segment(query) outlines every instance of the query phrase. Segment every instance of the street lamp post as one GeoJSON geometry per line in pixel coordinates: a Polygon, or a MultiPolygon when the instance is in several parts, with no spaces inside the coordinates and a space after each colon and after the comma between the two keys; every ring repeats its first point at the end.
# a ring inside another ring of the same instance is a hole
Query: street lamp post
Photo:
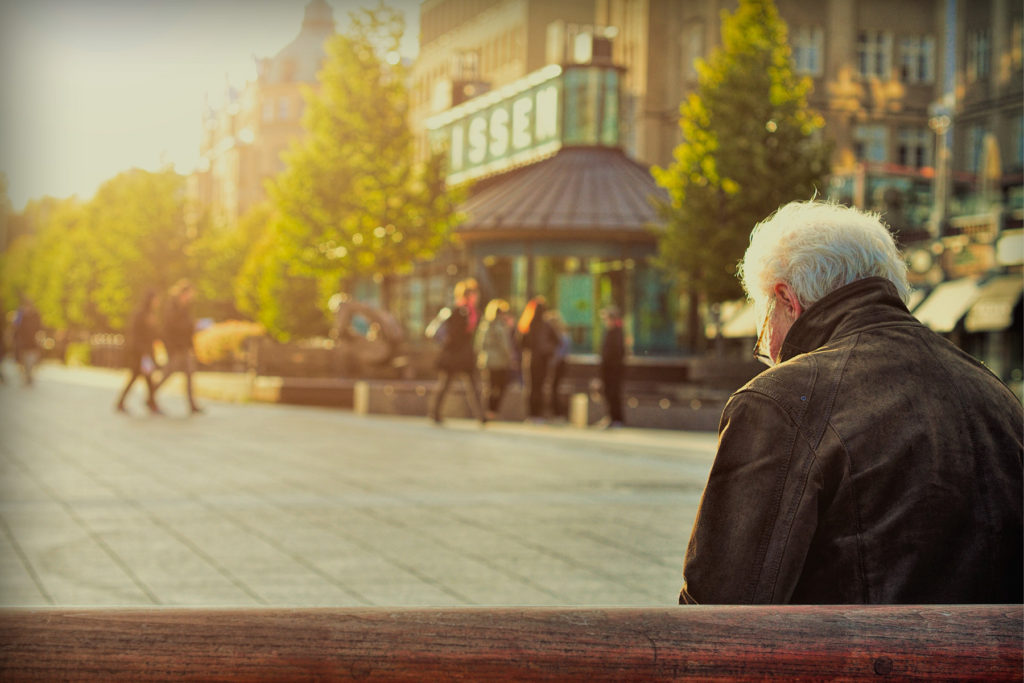
{"type": "Polygon", "coordinates": [[[942,236],[942,231],[948,217],[950,180],[950,142],[952,123],[952,109],[943,101],[932,104],[929,108],[929,127],[936,133],[936,157],[933,193],[933,204],[930,222],[930,230],[934,239],[942,236]]]}

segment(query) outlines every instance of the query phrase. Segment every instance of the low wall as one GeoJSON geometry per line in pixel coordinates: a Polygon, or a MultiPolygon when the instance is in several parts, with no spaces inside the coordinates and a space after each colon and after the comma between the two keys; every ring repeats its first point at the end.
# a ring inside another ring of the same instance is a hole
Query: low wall
{"type": "MultiPolygon", "coordinates": [[[[195,390],[200,397],[239,402],[252,401],[341,408],[367,414],[426,416],[437,384],[433,381],[399,380],[368,380],[257,376],[252,374],[202,372],[195,379],[195,390]],[[355,400],[358,391],[362,400],[355,400]]],[[[696,431],[716,431],[725,394],[679,392],[656,395],[627,391],[624,404],[626,424],[634,427],[696,431]]],[[[601,397],[594,391],[572,391],[578,387],[566,386],[562,398],[568,411],[562,417],[580,427],[597,424],[607,414],[601,397]],[[570,406],[576,408],[572,416],[568,412],[570,406]]],[[[462,381],[454,381],[447,394],[442,414],[446,418],[474,418],[462,381]]],[[[508,389],[496,419],[521,422],[526,416],[524,391],[521,385],[515,384],[508,389]]],[[[168,380],[167,390],[184,390],[184,378],[178,373],[168,380]]]]}

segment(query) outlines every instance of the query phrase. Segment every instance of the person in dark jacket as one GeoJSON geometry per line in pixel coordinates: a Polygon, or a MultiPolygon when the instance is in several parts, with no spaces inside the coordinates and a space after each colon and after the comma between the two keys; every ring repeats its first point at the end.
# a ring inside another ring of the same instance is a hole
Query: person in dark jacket
{"type": "Polygon", "coordinates": [[[547,310],[546,299],[540,295],[529,300],[517,324],[523,352],[522,363],[527,395],[527,414],[529,419],[535,421],[543,421],[546,415],[546,385],[552,360],[559,343],[558,337],[544,316],[547,310]]]}
{"type": "Polygon", "coordinates": [[[562,394],[561,387],[566,374],[571,343],[569,328],[559,310],[550,310],[544,315],[557,341],[557,345],[552,355],[548,372],[550,377],[549,388],[549,404],[552,416],[561,419],[567,419],[569,415],[568,402],[562,394]]]}
{"type": "Polygon", "coordinates": [[[6,384],[6,379],[2,371],[3,364],[7,353],[7,315],[1,306],[0,309],[0,384],[6,384]]]}
{"type": "Polygon", "coordinates": [[[622,393],[625,363],[625,344],[622,318],[618,309],[612,305],[602,310],[602,316],[606,329],[602,345],[600,364],[602,395],[606,404],[608,414],[602,426],[610,428],[620,427],[625,423],[622,405],[622,393]]]}
{"type": "Polygon", "coordinates": [[[456,376],[461,377],[470,408],[482,425],[487,419],[481,403],[478,385],[479,381],[476,354],[474,350],[474,328],[471,307],[475,300],[475,281],[467,280],[456,284],[456,305],[442,311],[428,329],[428,336],[441,341],[441,350],[437,360],[438,380],[429,409],[431,419],[437,424],[442,424],[444,400],[452,381],[456,376]]]}
{"type": "Polygon", "coordinates": [[[717,452],[685,556],[681,602],[842,604],[1021,603],[1024,584],[1022,505],[1024,410],[1014,394],[981,364],[921,324],[904,305],[909,293],[905,264],[889,232],[877,216],[823,201],[789,203],[755,228],[740,269],[744,286],[764,321],[755,351],[770,367],[731,396],[722,414],[717,452]]]}
{"type": "Polygon", "coordinates": [[[141,303],[133,315],[125,349],[127,366],[131,372],[128,382],[121,393],[115,409],[123,413],[127,412],[125,402],[132,386],[139,377],[144,378],[148,391],[147,406],[152,413],[157,414],[161,413],[155,401],[152,374],[156,367],[154,359],[154,345],[158,337],[157,330],[157,309],[159,297],[156,291],[150,290],[145,294],[141,303]]]}
{"type": "Polygon", "coordinates": [[[41,316],[30,299],[25,298],[16,312],[13,324],[13,342],[15,358],[21,369],[24,385],[29,386],[33,385],[35,368],[41,355],[38,338],[39,334],[42,329],[41,316]]]}
{"type": "Polygon", "coordinates": [[[170,288],[164,310],[162,339],[168,355],[168,360],[160,379],[154,386],[154,394],[174,372],[182,372],[185,376],[187,397],[191,414],[198,414],[203,412],[196,402],[194,397],[192,376],[195,371],[195,356],[193,342],[195,323],[191,310],[191,305],[195,295],[195,288],[188,279],[182,279],[170,288]]]}

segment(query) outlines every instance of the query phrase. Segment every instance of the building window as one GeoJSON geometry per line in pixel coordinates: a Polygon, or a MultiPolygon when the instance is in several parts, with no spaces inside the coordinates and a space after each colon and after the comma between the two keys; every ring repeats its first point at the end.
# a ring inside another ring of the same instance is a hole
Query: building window
{"type": "Polygon", "coordinates": [[[863,77],[875,77],[884,79],[889,78],[892,61],[892,34],[882,31],[866,30],[858,32],[857,45],[857,50],[859,74],[863,77]]]}
{"type": "Polygon", "coordinates": [[[991,38],[987,29],[974,30],[968,35],[966,47],[967,51],[966,63],[967,81],[973,82],[988,76],[990,72],[991,52],[991,38]]]}
{"type": "Polygon", "coordinates": [[[1013,18],[1010,34],[1011,34],[1010,45],[1011,66],[1015,70],[1020,70],[1024,64],[1024,26],[1022,17],[1018,16],[1013,18]]]}
{"type": "Polygon", "coordinates": [[[854,136],[855,155],[859,161],[874,162],[887,162],[888,134],[886,127],[881,125],[864,125],[855,127],[854,136]]]}
{"type": "Polygon", "coordinates": [[[823,71],[822,61],[823,30],[819,27],[797,27],[792,34],[792,47],[794,67],[797,72],[813,76],[820,76],[823,71]]]}
{"type": "Polygon", "coordinates": [[[274,115],[274,103],[268,100],[263,103],[262,114],[262,120],[265,122],[269,122],[273,121],[274,115]]]}
{"type": "Polygon", "coordinates": [[[968,129],[967,136],[967,171],[971,173],[978,173],[981,169],[981,165],[984,147],[986,131],[984,127],[980,126],[972,126],[968,129]]]}
{"type": "Polygon", "coordinates": [[[281,98],[278,102],[278,118],[281,120],[287,120],[289,117],[289,102],[288,98],[281,98]]]}
{"type": "Polygon", "coordinates": [[[909,36],[901,39],[900,44],[901,74],[902,81],[906,83],[933,83],[935,78],[935,39],[931,36],[909,36]]]}
{"type": "Polygon", "coordinates": [[[932,152],[934,136],[929,129],[921,128],[903,128],[898,131],[897,164],[917,168],[930,167],[932,163],[932,152]]]}

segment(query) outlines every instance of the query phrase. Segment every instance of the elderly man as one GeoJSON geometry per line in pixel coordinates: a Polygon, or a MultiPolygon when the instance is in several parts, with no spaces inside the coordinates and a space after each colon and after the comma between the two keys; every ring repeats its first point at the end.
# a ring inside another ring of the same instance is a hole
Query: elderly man
{"type": "Polygon", "coordinates": [[[755,228],[740,268],[744,288],[765,320],[754,353],[772,366],[734,394],[723,411],[718,448],[686,554],[680,603],[892,604],[897,603],[1019,603],[1022,599],[1022,433],[1022,406],[1015,396],[982,365],[919,323],[903,304],[909,291],[903,261],[888,230],[877,217],[827,202],[789,203],[755,228]]]}

